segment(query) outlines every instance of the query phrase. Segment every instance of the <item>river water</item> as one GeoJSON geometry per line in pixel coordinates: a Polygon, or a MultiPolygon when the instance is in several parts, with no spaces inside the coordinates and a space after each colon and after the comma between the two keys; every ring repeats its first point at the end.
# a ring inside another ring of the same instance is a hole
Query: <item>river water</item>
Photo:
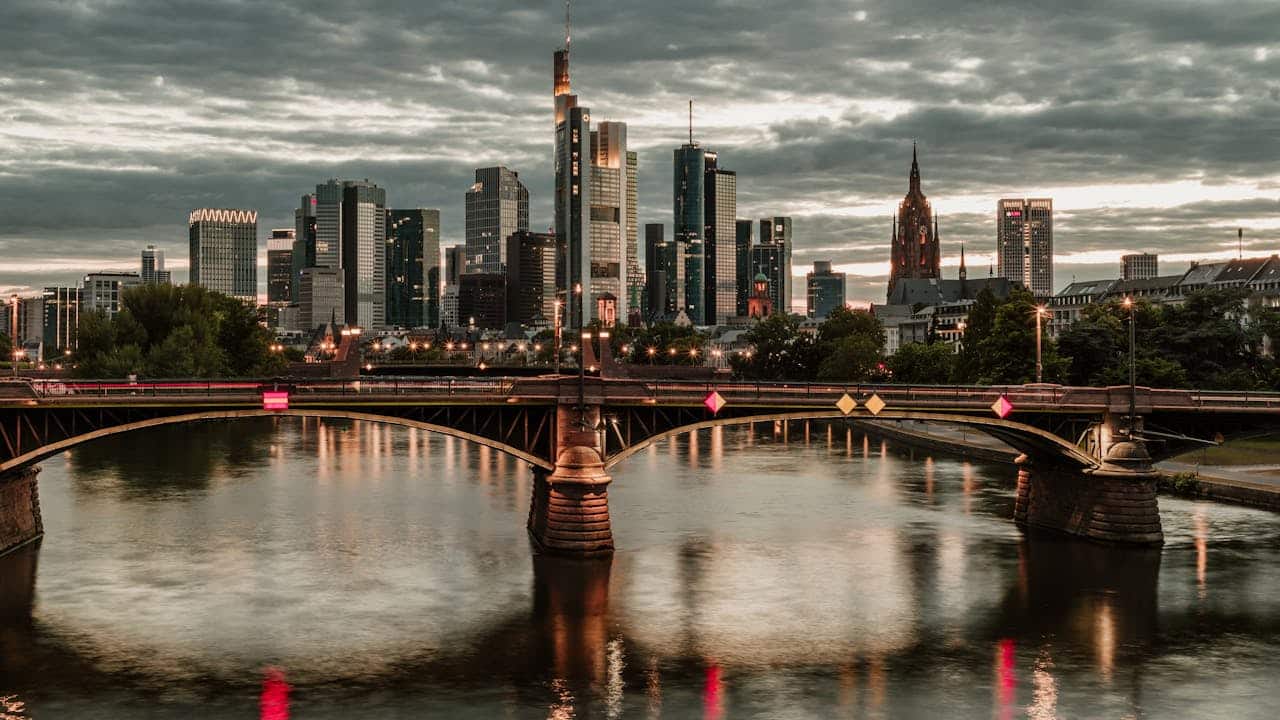
{"type": "Polygon", "coordinates": [[[1250,509],[1161,498],[1166,544],[1162,551],[1121,550],[1051,537],[1025,537],[1013,526],[1011,469],[905,452],[841,426],[792,433],[785,444],[766,427],[710,430],[653,447],[617,467],[610,496],[617,553],[611,562],[579,563],[532,558],[524,528],[531,486],[529,470],[498,452],[420,431],[375,424],[278,418],[159,429],[101,440],[46,462],[39,481],[46,535],[41,545],[0,559],[0,718],[729,718],[934,717],[1275,718],[1280,698],[1280,516],[1250,509]]]}

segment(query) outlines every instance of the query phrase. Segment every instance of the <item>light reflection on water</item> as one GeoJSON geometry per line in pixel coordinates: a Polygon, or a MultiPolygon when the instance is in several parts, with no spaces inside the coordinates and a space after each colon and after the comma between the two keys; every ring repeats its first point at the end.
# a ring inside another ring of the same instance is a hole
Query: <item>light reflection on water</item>
{"type": "Polygon", "coordinates": [[[1012,525],[1011,469],[907,452],[843,426],[719,428],[659,444],[618,467],[610,494],[618,554],[608,563],[531,558],[524,530],[531,476],[519,463],[496,451],[409,429],[372,424],[280,419],[165,429],[102,441],[46,463],[40,484],[47,535],[43,545],[0,559],[0,710],[21,717],[348,717],[1123,717],[1271,717],[1280,658],[1280,583],[1272,569],[1280,553],[1280,519],[1266,512],[1162,498],[1167,544],[1162,552],[1115,549],[1055,538],[1024,538],[1012,525]]]}

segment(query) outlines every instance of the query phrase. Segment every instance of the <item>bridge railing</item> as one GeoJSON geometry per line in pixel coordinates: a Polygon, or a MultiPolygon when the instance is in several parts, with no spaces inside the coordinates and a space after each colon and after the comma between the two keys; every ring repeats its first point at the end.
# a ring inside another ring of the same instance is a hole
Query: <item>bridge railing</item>
{"type": "Polygon", "coordinates": [[[32,395],[41,398],[78,397],[130,397],[207,398],[258,395],[262,390],[285,389],[298,396],[333,396],[432,394],[470,396],[508,396],[513,388],[514,378],[459,378],[455,377],[363,378],[355,379],[302,379],[283,378],[251,380],[174,380],[152,381],[90,380],[32,380],[29,385],[32,395]]]}

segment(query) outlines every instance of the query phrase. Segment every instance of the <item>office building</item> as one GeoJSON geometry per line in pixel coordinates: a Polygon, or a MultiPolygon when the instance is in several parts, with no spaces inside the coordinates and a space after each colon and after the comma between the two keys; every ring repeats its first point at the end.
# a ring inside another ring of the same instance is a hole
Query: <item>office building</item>
{"type": "Polygon", "coordinates": [[[644,271],[639,262],[638,247],[639,240],[638,215],[638,153],[629,150],[626,154],[626,251],[627,273],[627,303],[629,315],[642,308],[645,285],[644,271]]]}
{"type": "Polygon", "coordinates": [[[460,280],[461,275],[466,272],[466,252],[465,245],[460,244],[446,247],[444,251],[445,261],[445,286],[457,286],[460,280]]]}
{"type": "Polygon", "coordinates": [[[314,267],[341,269],[343,274],[344,307],[345,323],[368,328],[385,327],[386,194],[384,189],[367,180],[356,181],[332,179],[317,186],[314,196],[303,196],[302,206],[294,215],[302,226],[314,226],[314,267]],[[315,210],[308,215],[308,204],[315,210]]]}
{"type": "Polygon", "coordinates": [[[1053,294],[1053,208],[1051,199],[1001,199],[997,207],[997,276],[1021,283],[1037,297],[1046,298],[1053,294]]]}
{"type": "Polygon", "coordinates": [[[705,171],[704,182],[704,293],[705,323],[710,324],[724,324],[736,316],[738,307],[737,254],[737,194],[736,173],[719,168],[717,153],[706,152],[704,162],[705,171]]]}
{"type": "Polygon", "coordinates": [[[751,270],[751,249],[753,244],[754,224],[751,220],[744,220],[740,219],[735,221],[735,251],[736,263],[735,276],[737,281],[736,308],[736,315],[740,317],[748,317],[748,301],[752,295],[754,274],[751,270]]]}
{"type": "Polygon", "coordinates": [[[100,272],[86,274],[82,281],[81,303],[83,312],[102,312],[109,318],[113,317],[120,311],[122,295],[128,289],[142,284],[141,276],[137,273],[127,272],[100,272]]]}
{"type": "Polygon", "coordinates": [[[189,214],[190,283],[255,304],[257,299],[257,211],[226,209],[198,209],[189,214]]]}
{"type": "Polygon", "coordinates": [[[407,328],[439,326],[440,263],[440,211],[435,209],[392,209],[386,211],[386,244],[385,321],[388,326],[407,328]]]}
{"type": "Polygon", "coordinates": [[[555,134],[555,231],[560,245],[564,248],[560,278],[568,295],[566,327],[577,328],[586,325],[585,312],[589,303],[583,301],[583,290],[589,287],[592,260],[590,252],[588,218],[591,202],[589,197],[592,169],[590,110],[578,105],[578,97],[571,92],[569,65],[569,38],[566,32],[565,45],[553,55],[553,79],[555,134]]]}
{"type": "Polygon", "coordinates": [[[506,259],[507,321],[524,325],[545,324],[554,324],[556,308],[557,238],[555,234],[518,231],[507,239],[506,259]]]}
{"type": "Polygon", "coordinates": [[[74,350],[77,346],[78,328],[80,316],[82,293],[81,288],[69,287],[46,287],[43,292],[43,336],[44,358],[50,359],[61,355],[64,350],[74,350]]]}
{"type": "Polygon", "coordinates": [[[529,229],[529,194],[516,172],[501,166],[475,169],[475,181],[465,195],[465,232],[466,272],[501,273],[505,271],[506,239],[515,232],[529,229]]]}
{"type": "Polygon", "coordinates": [[[12,295],[5,304],[6,316],[4,330],[9,336],[14,346],[28,350],[28,357],[32,359],[40,359],[43,340],[44,301],[41,296],[23,297],[12,295]]]}
{"type": "Polygon", "coordinates": [[[507,278],[506,274],[490,273],[466,273],[461,276],[457,297],[457,312],[459,326],[483,330],[503,330],[506,324],[506,302],[507,278]]]}
{"type": "Polygon", "coordinates": [[[916,149],[913,144],[913,157],[909,177],[909,189],[899,207],[893,223],[891,239],[891,264],[887,295],[893,296],[896,283],[906,279],[940,279],[940,244],[937,225],[930,203],[921,188],[921,179],[916,149]]]}
{"type": "Polygon", "coordinates": [[[290,298],[292,303],[300,303],[300,287],[301,273],[304,268],[317,266],[316,252],[317,248],[316,225],[317,196],[311,193],[301,196],[300,205],[295,211],[295,238],[291,256],[292,272],[292,279],[290,287],[290,298]]]}
{"type": "Polygon", "coordinates": [[[141,253],[141,279],[144,284],[171,284],[171,272],[165,269],[165,260],[164,251],[153,245],[148,245],[141,253]]]}
{"type": "Polygon", "coordinates": [[[293,247],[296,240],[296,229],[273,229],[267,244],[267,302],[272,305],[286,305],[293,301],[292,283],[293,269],[293,247]]]}
{"type": "Polygon", "coordinates": [[[647,301],[647,318],[652,322],[674,317],[683,308],[685,263],[683,255],[684,245],[664,236],[665,225],[659,223],[645,225],[646,245],[645,261],[646,267],[647,301]]]}
{"type": "Polygon", "coordinates": [[[841,272],[833,272],[829,261],[814,261],[813,270],[806,275],[807,316],[812,319],[822,320],[828,317],[833,310],[845,306],[846,286],[846,274],[841,272]]]}
{"type": "Polygon", "coordinates": [[[601,123],[591,134],[591,158],[589,234],[590,276],[587,319],[605,321],[595,310],[601,306],[595,299],[609,294],[619,318],[627,315],[627,267],[626,226],[628,194],[626,159],[627,127],[624,123],[607,121],[601,123]]]}
{"type": "Polygon", "coordinates": [[[440,327],[447,328],[455,328],[459,326],[459,285],[454,284],[452,285],[446,285],[441,297],[440,323],[440,327]]]}
{"type": "Polygon", "coordinates": [[[1158,277],[1158,254],[1143,253],[1141,254],[1129,254],[1122,256],[1122,280],[1142,280],[1158,277]]]}
{"type": "Polygon", "coordinates": [[[755,293],[759,275],[764,277],[771,301],[771,311],[775,313],[789,313],[788,306],[782,303],[783,289],[786,285],[784,273],[784,260],[785,246],[781,245],[760,243],[751,248],[751,274],[753,278],[753,297],[755,293]]]}
{"type": "Polygon", "coordinates": [[[341,268],[309,267],[302,270],[299,282],[298,328],[307,333],[313,332],[316,328],[331,321],[341,325],[346,323],[345,310],[344,276],[341,268]]]}
{"type": "Polygon", "coordinates": [[[792,262],[793,240],[791,217],[775,216],[759,219],[759,246],[769,246],[774,248],[773,252],[764,253],[765,257],[772,258],[773,265],[770,270],[764,270],[765,265],[756,266],[753,262],[753,273],[764,272],[768,276],[770,293],[774,301],[774,312],[790,314],[792,308],[793,288],[792,262]]]}
{"type": "Polygon", "coordinates": [[[685,265],[681,307],[694,325],[704,325],[706,300],[704,242],[705,222],[704,207],[705,199],[706,151],[693,141],[691,129],[689,142],[674,151],[673,162],[673,241],[680,244],[685,265]]]}

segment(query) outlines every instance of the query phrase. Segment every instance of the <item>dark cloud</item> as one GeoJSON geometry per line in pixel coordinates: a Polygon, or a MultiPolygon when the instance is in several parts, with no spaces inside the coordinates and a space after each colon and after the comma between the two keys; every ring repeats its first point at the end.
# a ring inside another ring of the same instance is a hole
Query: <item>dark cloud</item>
{"type": "MultiPolygon", "coordinates": [[[[739,215],[791,214],[797,231],[796,266],[822,258],[860,269],[850,291],[864,299],[880,297],[889,215],[904,190],[911,141],[920,141],[926,191],[943,213],[944,252],[952,259],[962,242],[974,258],[992,252],[995,199],[1062,188],[1057,219],[1058,282],[1115,274],[1106,255],[1124,249],[1191,255],[1232,248],[1237,223],[1249,227],[1250,250],[1265,253],[1279,244],[1280,130],[1280,4],[1245,0],[1223,5],[1174,0],[985,2],[654,0],[643,3],[578,2],[573,35],[575,89],[598,116],[627,121],[641,161],[641,222],[670,222],[670,149],[683,141],[684,101],[697,97],[698,137],[739,174],[739,215]]],[[[200,205],[259,208],[261,229],[291,225],[296,198],[329,177],[369,178],[387,187],[392,205],[441,207],[446,241],[462,240],[462,197],[476,167],[499,163],[518,169],[532,193],[534,226],[550,224],[550,51],[561,41],[561,2],[480,0],[465,3],[181,0],[8,0],[0,28],[0,288],[72,281],[85,270],[132,265],[142,244],[160,243],[174,260],[185,257],[185,214],[200,205]],[[86,261],[83,270],[39,264],[50,256],[86,261]]]]}

